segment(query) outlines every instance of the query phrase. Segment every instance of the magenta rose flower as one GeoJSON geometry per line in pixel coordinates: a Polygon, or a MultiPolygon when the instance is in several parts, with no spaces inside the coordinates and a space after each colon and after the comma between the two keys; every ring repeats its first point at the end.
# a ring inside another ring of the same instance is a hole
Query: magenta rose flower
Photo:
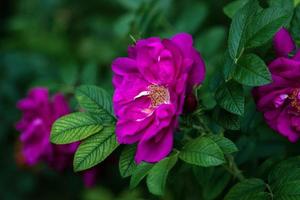
{"type": "MultiPolygon", "coordinates": [[[[43,161],[53,168],[60,171],[72,165],[73,156],[79,144],[78,142],[64,145],[55,145],[50,142],[50,135],[52,124],[60,117],[71,112],[67,102],[62,94],[58,93],[51,98],[50,98],[48,90],[45,88],[34,88],[29,91],[28,96],[17,103],[17,108],[23,112],[23,116],[16,126],[16,129],[21,132],[20,139],[22,148],[21,151],[26,164],[31,166],[43,161]]],[[[91,174],[96,174],[94,169],[90,171],[83,172],[83,178],[86,186],[92,186],[94,180],[91,174]]]]}
{"type": "Polygon", "coordinates": [[[273,42],[277,58],[268,65],[270,71],[272,75],[273,82],[267,85],[255,88],[253,94],[259,111],[263,112],[265,120],[270,127],[289,139],[292,142],[296,142],[300,136],[300,81],[300,51],[296,51],[296,46],[292,38],[286,29],[283,28],[278,31],[274,37],[273,42]],[[295,52],[295,55],[290,55],[295,52]]]}
{"type": "Polygon", "coordinates": [[[21,132],[20,139],[22,143],[22,153],[28,165],[34,165],[41,161],[45,161],[52,167],[59,170],[66,168],[72,160],[72,157],[77,148],[78,143],[76,143],[65,145],[55,145],[50,143],[50,135],[51,127],[55,120],[64,115],[68,114],[70,111],[69,107],[62,94],[56,94],[50,99],[48,91],[46,88],[33,88],[29,93],[27,97],[18,102],[17,107],[23,112],[23,116],[16,126],[17,130],[21,132]]]}
{"type": "Polygon", "coordinates": [[[173,143],[173,135],[175,130],[178,125],[178,117],[182,113],[185,97],[188,94],[192,92],[192,87],[199,84],[204,80],[205,72],[205,65],[200,55],[193,46],[193,38],[188,34],[184,33],[180,33],[169,39],[162,39],[155,37],[139,40],[135,45],[128,48],[128,57],[118,58],[112,62],[112,68],[114,73],[113,82],[115,89],[113,100],[114,111],[118,120],[116,126],[116,133],[118,142],[122,144],[130,144],[137,143],[137,151],[135,157],[137,164],[142,161],[151,162],[156,162],[162,159],[168,155],[172,149],[173,143]]]}

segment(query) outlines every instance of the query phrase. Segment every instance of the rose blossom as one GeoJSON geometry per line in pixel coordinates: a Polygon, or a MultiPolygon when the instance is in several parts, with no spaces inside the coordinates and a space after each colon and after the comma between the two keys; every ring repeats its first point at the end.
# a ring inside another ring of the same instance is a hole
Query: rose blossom
{"type": "Polygon", "coordinates": [[[200,55],[193,46],[193,38],[188,34],[184,33],[180,33],[169,39],[162,39],[155,37],[139,40],[135,45],[128,48],[128,57],[117,58],[112,64],[112,68],[114,73],[113,82],[115,89],[113,100],[114,109],[117,119],[116,132],[118,143],[129,144],[138,143],[135,159],[138,164],[142,161],[151,162],[156,162],[167,156],[171,151],[173,144],[173,135],[175,130],[178,125],[178,117],[182,113],[185,96],[192,92],[192,87],[199,84],[203,81],[205,74],[205,65],[200,55]]]}
{"type": "Polygon", "coordinates": [[[300,133],[300,57],[300,50],[293,56],[288,56],[296,50],[296,46],[292,38],[286,29],[283,28],[278,31],[274,37],[273,42],[277,58],[268,65],[269,69],[272,75],[273,82],[267,85],[255,88],[253,94],[259,111],[263,112],[265,120],[270,127],[289,139],[290,142],[295,142],[299,139],[300,133]]]}
{"type": "MultiPolygon", "coordinates": [[[[22,156],[26,164],[31,166],[43,161],[53,168],[60,171],[72,165],[73,156],[79,144],[78,142],[64,145],[55,145],[50,142],[50,137],[51,127],[55,120],[64,115],[71,113],[67,102],[62,94],[58,93],[56,94],[50,99],[47,88],[38,88],[34,88],[30,90],[28,96],[17,103],[17,108],[23,112],[23,116],[16,126],[16,129],[21,132],[20,138],[21,144],[21,150],[22,156]]],[[[95,170],[83,172],[83,176],[86,186],[91,186],[93,179],[91,176],[91,172],[94,174],[95,170]]]]}

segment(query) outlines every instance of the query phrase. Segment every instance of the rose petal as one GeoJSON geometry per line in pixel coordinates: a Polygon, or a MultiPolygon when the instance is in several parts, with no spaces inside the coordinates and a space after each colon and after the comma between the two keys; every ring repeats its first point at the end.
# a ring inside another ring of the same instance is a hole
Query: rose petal
{"type": "Polygon", "coordinates": [[[275,50],[276,53],[278,57],[287,57],[289,53],[295,49],[295,44],[291,36],[287,30],[288,29],[282,28],[275,34],[275,35],[273,39],[273,43],[275,50]]]}

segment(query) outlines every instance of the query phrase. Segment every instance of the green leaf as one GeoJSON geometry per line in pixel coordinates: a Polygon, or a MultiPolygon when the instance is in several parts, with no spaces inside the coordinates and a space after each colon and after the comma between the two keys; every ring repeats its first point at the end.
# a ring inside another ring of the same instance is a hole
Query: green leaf
{"type": "Polygon", "coordinates": [[[248,30],[248,26],[253,16],[260,9],[259,5],[257,1],[252,0],[248,3],[235,14],[232,20],[231,26],[230,26],[228,42],[229,54],[236,64],[242,54],[244,50],[246,42],[247,37],[246,36],[248,30]]]}
{"type": "Polygon", "coordinates": [[[263,180],[254,178],[252,179],[248,179],[241,182],[232,187],[229,192],[225,197],[224,200],[267,200],[269,196],[269,194],[263,191],[267,190],[266,189],[266,185],[263,180]]]}
{"type": "Polygon", "coordinates": [[[147,185],[149,190],[152,194],[159,195],[163,195],[164,193],[168,175],[170,170],[174,167],[177,161],[178,156],[177,154],[172,156],[171,156],[164,159],[154,165],[149,172],[148,176],[147,177],[147,185]]]}
{"type": "Polygon", "coordinates": [[[229,139],[224,137],[220,135],[209,135],[208,137],[211,139],[220,147],[224,154],[230,154],[238,151],[238,149],[234,143],[230,140],[229,139]]]}
{"type": "Polygon", "coordinates": [[[275,200],[299,200],[300,198],[300,182],[299,178],[298,180],[283,183],[279,189],[273,191],[274,199],[275,200]]]}
{"type": "Polygon", "coordinates": [[[265,179],[273,167],[280,162],[283,158],[282,154],[281,156],[277,156],[271,157],[262,162],[262,164],[260,164],[256,171],[257,176],[263,178],[261,179],[265,179]]]}
{"type": "Polygon", "coordinates": [[[149,172],[153,166],[154,165],[149,163],[143,162],[141,163],[140,163],[134,171],[131,177],[130,182],[130,189],[132,189],[136,187],[140,182],[141,181],[142,181],[145,176],[148,175],[149,172]]]}
{"type": "Polygon", "coordinates": [[[224,63],[223,72],[225,80],[228,81],[233,78],[234,72],[237,66],[233,59],[230,56],[228,51],[226,51],[224,55],[224,63]]]}
{"type": "Polygon", "coordinates": [[[75,94],[77,100],[80,105],[85,111],[98,114],[99,115],[109,115],[113,116],[112,103],[111,104],[112,101],[110,95],[104,90],[98,87],[89,85],[83,85],[76,89],[75,94]]]}
{"type": "Polygon", "coordinates": [[[290,13],[289,13],[285,10],[281,8],[273,7],[266,9],[261,12],[254,17],[249,26],[247,34],[247,48],[251,48],[260,46],[264,44],[271,39],[274,35],[279,29],[281,27],[288,21],[290,17],[290,13]]]}
{"type": "Polygon", "coordinates": [[[270,7],[277,7],[282,9],[287,10],[291,12],[292,12],[293,8],[294,8],[294,4],[293,0],[268,0],[268,3],[270,7]]]}
{"type": "Polygon", "coordinates": [[[280,179],[285,176],[289,176],[290,173],[286,173],[291,169],[295,169],[300,168],[300,158],[298,155],[297,157],[293,157],[283,161],[279,162],[272,170],[269,174],[268,180],[270,183],[275,182],[275,181],[280,179]]]}
{"type": "Polygon", "coordinates": [[[137,166],[135,162],[134,157],[136,150],[136,146],[134,145],[130,145],[132,146],[126,146],[122,152],[120,157],[119,164],[119,169],[121,176],[125,178],[126,177],[131,176],[134,171],[135,170],[137,166]]]}
{"type": "Polygon", "coordinates": [[[206,5],[207,4],[199,3],[194,3],[192,4],[185,4],[188,6],[185,8],[183,8],[183,11],[179,17],[176,21],[175,27],[178,33],[179,32],[183,32],[194,33],[201,24],[202,24],[206,17],[208,13],[208,9],[206,5]]]}
{"type": "Polygon", "coordinates": [[[213,114],[213,119],[220,125],[226,129],[231,130],[239,130],[240,128],[240,117],[237,115],[230,113],[225,110],[218,108],[220,109],[216,108],[213,114]]]}
{"type": "Polygon", "coordinates": [[[203,199],[208,200],[212,200],[217,199],[217,198],[222,192],[225,188],[229,182],[231,178],[230,174],[228,172],[227,173],[223,167],[213,167],[207,168],[195,166],[194,168],[193,166],[193,171],[197,181],[198,181],[201,186],[202,191],[203,199]]]}
{"type": "Polygon", "coordinates": [[[291,32],[298,45],[300,45],[300,5],[298,5],[295,9],[294,15],[291,24],[292,22],[291,28],[291,32]]]}
{"type": "Polygon", "coordinates": [[[256,131],[258,124],[261,122],[262,118],[262,114],[256,110],[256,105],[254,101],[252,100],[248,100],[247,104],[245,106],[245,113],[241,118],[241,131],[244,133],[249,133],[252,131],[256,131]]]}
{"type": "Polygon", "coordinates": [[[233,78],[238,82],[245,85],[252,86],[258,86],[267,84],[271,82],[272,80],[271,75],[266,65],[262,59],[256,55],[254,54],[247,54],[242,57],[239,61],[238,66],[235,71],[234,73],[234,77],[233,78]]]}
{"type": "Polygon", "coordinates": [[[223,8],[223,12],[230,18],[231,18],[235,15],[237,11],[243,7],[248,1],[249,0],[237,0],[233,1],[229,3],[223,8]]]}
{"type": "Polygon", "coordinates": [[[149,190],[152,194],[159,195],[163,195],[165,190],[165,187],[167,179],[169,172],[175,165],[177,161],[177,154],[172,156],[171,156],[164,159],[154,165],[149,172],[148,176],[147,177],[147,185],[149,190]]]}
{"type": "Polygon", "coordinates": [[[216,99],[219,105],[226,110],[234,114],[243,115],[244,111],[245,97],[244,99],[243,91],[243,87],[239,84],[234,81],[231,81],[224,83],[217,89],[216,94],[216,99]]]}
{"type": "Polygon", "coordinates": [[[116,136],[114,132],[114,127],[105,127],[102,131],[88,138],[81,143],[77,150],[75,154],[74,161],[74,170],[76,171],[80,171],[91,168],[92,167],[100,163],[101,162],[111,154],[118,146],[119,145],[116,140],[116,136]]]}
{"type": "Polygon", "coordinates": [[[62,117],[55,121],[55,122],[52,127],[51,134],[51,142],[55,143],[56,144],[66,144],[82,140],[102,130],[103,126],[96,120],[91,116],[86,113],[78,112],[76,113],[72,113],[68,115],[62,117]]]}
{"type": "Polygon", "coordinates": [[[253,139],[253,138],[248,137],[250,136],[241,135],[235,142],[237,146],[240,151],[235,155],[235,159],[237,163],[242,164],[246,163],[247,161],[251,161],[256,156],[256,152],[257,144],[253,139]]]}
{"type": "Polygon", "coordinates": [[[179,155],[180,159],[188,163],[193,164],[204,167],[215,166],[219,165],[225,162],[224,156],[222,151],[218,145],[211,139],[206,137],[198,137],[187,144],[185,145],[179,155]]]}
{"type": "Polygon", "coordinates": [[[224,27],[220,26],[216,26],[209,29],[202,34],[197,37],[195,41],[195,46],[199,51],[204,58],[210,57],[211,56],[215,56],[215,55],[217,52],[224,44],[225,39],[226,35],[226,31],[224,27]]]}
{"type": "Polygon", "coordinates": [[[300,181],[300,161],[299,157],[295,157],[281,162],[275,166],[273,170],[269,173],[269,175],[268,179],[272,190],[274,194],[275,199],[299,199],[300,197],[300,189],[299,185],[300,181]]]}

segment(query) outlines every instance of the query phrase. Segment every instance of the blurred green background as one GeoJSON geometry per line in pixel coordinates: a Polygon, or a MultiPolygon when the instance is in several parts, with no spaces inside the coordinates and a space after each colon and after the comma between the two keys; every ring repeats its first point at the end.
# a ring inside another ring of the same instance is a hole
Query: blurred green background
{"type": "MultiPolygon", "coordinates": [[[[24,167],[16,162],[18,133],[14,129],[14,125],[22,115],[15,107],[17,100],[25,96],[29,88],[36,86],[47,86],[52,92],[61,91],[71,96],[74,87],[81,84],[96,84],[112,92],[110,64],[114,58],[126,55],[127,46],[133,43],[130,35],[136,39],[151,36],[168,37],[178,32],[188,32],[194,36],[196,48],[201,52],[206,61],[209,78],[213,71],[221,71],[220,63],[226,42],[227,31],[230,21],[223,13],[222,8],[229,1],[211,0],[71,0],[1,0],[0,5],[0,145],[0,200],[38,199],[55,200],[80,199],[87,200],[102,199],[106,200],[115,199],[157,199],[157,197],[150,196],[146,189],[142,187],[134,191],[128,191],[128,179],[122,180],[118,173],[118,160],[103,165],[98,179],[97,186],[91,189],[84,189],[80,175],[74,174],[71,168],[62,174],[54,171],[42,164],[33,168],[24,167]]],[[[212,80],[212,86],[206,85],[207,89],[205,94],[207,101],[203,100],[207,107],[214,107],[215,103],[211,97],[210,87],[215,87],[212,80]]],[[[163,199],[173,199],[172,194],[168,194],[163,199]]]]}

